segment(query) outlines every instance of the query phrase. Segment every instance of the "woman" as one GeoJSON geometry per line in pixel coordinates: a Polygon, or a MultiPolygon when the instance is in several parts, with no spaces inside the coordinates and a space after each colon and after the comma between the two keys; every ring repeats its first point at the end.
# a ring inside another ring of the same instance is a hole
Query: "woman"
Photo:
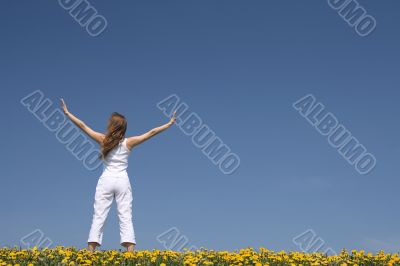
{"type": "Polygon", "coordinates": [[[141,135],[125,138],[125,134],[127,127],[127,121],[123,115],[115,112],[111,114],[108,123],[107,132],[104,134],[96,132],[90,128],[83,122],[69,112],[63,99],[61,99],[62,108],[66,116],[76,125],[90,137],[96,141],[101,147],[101,152],[100,157],[103,161],[103,172],[98,181],[96,188],[93,218],[88,240],[88,250],[93,251],[102,244],[103,230],[104,224],[114,198],[116,199],[119,220],[120,230],[121,245],[126,247],[127,251],[132,252],[136,243],[132,220],[132,194],[130,182],[127,172],[128,162],[128,157],[132,148],[140,144],[170,127],[175,121],[175,111],[169,122],[159,127],[157,127],[141,135]]]}

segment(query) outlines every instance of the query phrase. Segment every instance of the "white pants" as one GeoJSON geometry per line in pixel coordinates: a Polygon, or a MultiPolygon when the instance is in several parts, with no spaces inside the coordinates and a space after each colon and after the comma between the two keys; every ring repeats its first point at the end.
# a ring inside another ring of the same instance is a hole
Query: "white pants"
{"type": "Polygon", "coordinates": [[[89,235],[88,242],[95,242],[101,245],[103,236],[103,230],[106,219],[114,198],[116,199],[120,230],[120,243],[128,242],[136,244],[134,230],[132,220],[132,191],[129,178],[126,173],[117,174],[111,174],[102,174],[99,179],[96,188],[94,204],[94,211],[92,223],[89,235]]]}

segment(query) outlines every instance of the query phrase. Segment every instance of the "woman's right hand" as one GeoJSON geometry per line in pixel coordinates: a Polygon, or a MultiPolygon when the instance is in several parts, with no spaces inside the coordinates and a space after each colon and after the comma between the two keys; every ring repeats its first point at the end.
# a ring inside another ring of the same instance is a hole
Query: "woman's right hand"
{"type": "Polygon", "coordinates": [[[171,125],[175,123],[176,119],[176,112],[175,110],[169,122],[170,124],[171,125]]]}

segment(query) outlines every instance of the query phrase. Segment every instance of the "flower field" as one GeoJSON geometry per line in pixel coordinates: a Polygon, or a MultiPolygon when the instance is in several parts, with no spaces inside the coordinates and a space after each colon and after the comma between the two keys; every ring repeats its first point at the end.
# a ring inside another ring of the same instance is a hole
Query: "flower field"
{"type": "Polygon", "coordinates": [[[202,249],[194,252],[190,251],[182,252],[153,250],[151,251],[135,251],[134,253],[122,252],[113,250],[103,251],[96,251],[92,253],[85,249],[80,250],[73,247],[66,247],[58,246],[52,249],[46,249],[39,250],[36,248],[31,249],[5,248],[0,248],[0,265],[91,265],[135,265],[148,266],[153,265],[164,266],[189,265],[187,266],[202,265],[241,265],[245,266],[250,265],[260,266],[269,265],[351,265],[400,265],[399,253],[391,254],[385,253],[382,251],[376,254],[366,253],[363,251],[354,251],[348,252],[344,250],[337,256],[328,256],[319,253],[307,254],[299,252],[276,252],[261,248],[257,251],[251,248],[243,249],[236,252],[205,250],[207,249],[202,249]]]}

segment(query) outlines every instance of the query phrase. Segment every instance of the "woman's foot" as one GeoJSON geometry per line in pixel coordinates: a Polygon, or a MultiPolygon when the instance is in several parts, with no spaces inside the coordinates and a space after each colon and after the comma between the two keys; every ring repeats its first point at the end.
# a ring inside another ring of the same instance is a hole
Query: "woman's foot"
{"type": "Polygon", "coordinates": [[[135,244],[133,243],[127,242],[123,242],[125,243],[121,243],[121,245],[127,248],[127,252],[133,252],[134,250],[135,244]]]}
{"type": "Polygon", "coordinates": [[[96,247],[100,245],[96,242],[88,242],[88,250],[91,252],[95,251],[96,247]]]}

